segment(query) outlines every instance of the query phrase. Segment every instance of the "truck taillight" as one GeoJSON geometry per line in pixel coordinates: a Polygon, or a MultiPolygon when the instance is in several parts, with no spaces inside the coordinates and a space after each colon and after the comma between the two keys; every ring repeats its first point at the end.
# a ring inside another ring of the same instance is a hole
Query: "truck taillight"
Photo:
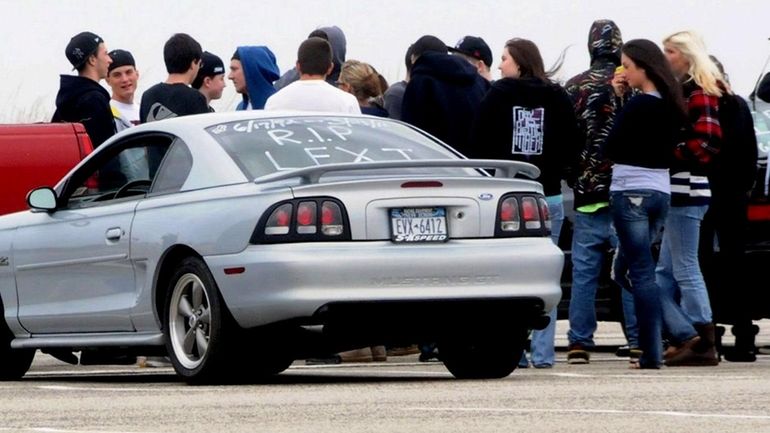
{"type": "Polygon", "coordinates": [[[252,236],[251,243],[257,244],[264,243],[276,243],[350,240],[350,232],[347,222],[347,215],[343,206],[336,199],[325,197],[318,198],[307,198],[290,200],[275,204],[265,213],[252,236]]]}

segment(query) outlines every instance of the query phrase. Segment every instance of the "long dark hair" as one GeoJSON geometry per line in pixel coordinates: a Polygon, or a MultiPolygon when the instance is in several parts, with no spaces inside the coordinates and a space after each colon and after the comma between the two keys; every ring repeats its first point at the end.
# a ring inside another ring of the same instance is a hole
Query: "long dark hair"
{"type": "Polygon", "coordinates": [[[547,71],[545,69],[543,59],[536,44],[530,40],[519,38],[513,38],[506,42],[505,47],[509,54],[519,67],[521,78],[537,78],[547,82],[551,81],[551,77],[560,69],[564,61],[566,48],[561,54],[554,65],[547,71]]]}
{"type": "Polygon", "coordinates": [[[674,75],[669,63],[660,49],[654,42],[644,39],[635,39],[625,43],[622,48],[622,53],[632,60],[637,67],[645,71],[647,78],[651,80],[657,89],[661,96],[680,117],[682,120],[687,119],[687,107],[682,94],[682,89],[681,85],[674,75]]]}

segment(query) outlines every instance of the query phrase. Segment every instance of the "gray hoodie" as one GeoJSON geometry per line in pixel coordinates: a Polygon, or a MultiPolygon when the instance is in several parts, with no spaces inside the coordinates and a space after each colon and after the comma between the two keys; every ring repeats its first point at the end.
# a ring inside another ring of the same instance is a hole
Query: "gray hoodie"
{"type": "MultiPolygon", "coordinates": [[[[336,87],[336,82],[338,78],[342,64],[345,62],[346,52],[346,39],[342,30],[335,25],[330,27],[321,27],[317,30],[323,31],[327,36],[327,38],[332,48],[332,54],[334,67],[330,75],[325,80],[336,87]]],[[[299,73],[295,67],[283,74],[274,84],[275,89],[279,90],[289,84],[299,79],[299,73]]]]}

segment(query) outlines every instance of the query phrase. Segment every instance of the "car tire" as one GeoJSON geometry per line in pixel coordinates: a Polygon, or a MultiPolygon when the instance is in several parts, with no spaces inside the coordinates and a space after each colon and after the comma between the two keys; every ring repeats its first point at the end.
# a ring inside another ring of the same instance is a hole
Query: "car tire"
{"type": "Polygon", "coordinates": [[[164,333],[166,348],[173,366],[177,373],[188,383],[197,384],[219,382],[225,378],[231,334],[238,329],[227,312],[214,279],[204,262],[195,256],[183,259],[173,273],[167,290],[164,312],[164,333]]]}
{"type": "Polygon", "coordinates": [[[481,336],[455,339],[439,344],[439,357],[453,376],[458,379],[497,379],[506,377],[514,371],[522,355],[528,334],[528,329],[519,329],[512,335],[502,336],[498,334],[493,337],[480,332],[481,336]]]}
{"type": "MultiPolygon", "coordinates": [[[[35,349],[13,349],[10,344],[13,338],[12,334],[4,320],[0,316],[0,381],[12,381],[21,379],[29,369],[33,361],[35,353],[35,349]]],[[[0,315],[4,311],[0,308],[0,315]]]]}

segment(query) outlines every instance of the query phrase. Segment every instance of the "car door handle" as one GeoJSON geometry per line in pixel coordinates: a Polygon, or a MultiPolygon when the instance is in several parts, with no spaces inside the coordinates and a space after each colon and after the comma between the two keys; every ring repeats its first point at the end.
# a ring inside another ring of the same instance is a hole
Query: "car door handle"
{"type": "Polygon", "coordinates": [[[120,239],[123,234],[123,230],[122,229],[118,227],[119,228],[111,228],[106,231],[106,239],[112,241],[116,241],[120,239]]]}

